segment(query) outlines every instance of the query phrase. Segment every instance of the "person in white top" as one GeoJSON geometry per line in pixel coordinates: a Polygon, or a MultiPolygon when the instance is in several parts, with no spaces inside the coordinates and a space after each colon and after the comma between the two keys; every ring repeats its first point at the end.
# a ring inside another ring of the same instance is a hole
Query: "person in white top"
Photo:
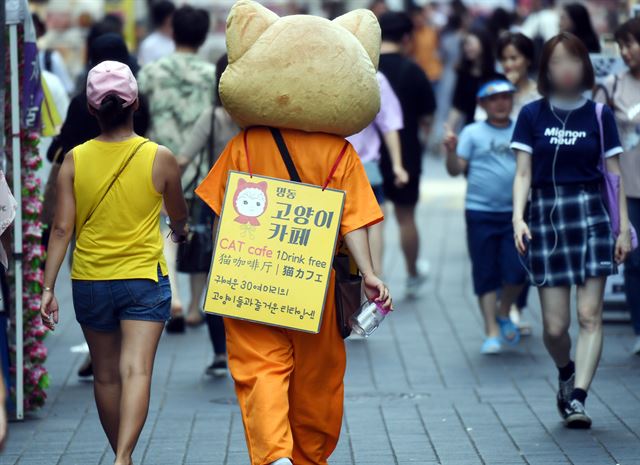
{"type": "MultiPolygon", "coordinates": [[[[46,84],[49,90],[53,104],[57,113],[60,117],[61,122],[65,120],[70,101],[69,97],[62,82],[55,74],[43,69],[42,72],[42,77],[46,84]]],[[[43,161],[41,168],[38,171],[38,175],[43,183],[46,183],[51,169],[51,165],[46,156],[47,151],[52,141],[52,137],[42,137],[39,146],[39,151],[43,161]]],[[[59,128],[57,128],[56,135],[59,131],[59,128]]]]}
{"type": "Polygon", "coordinates": [[[175,10],[175,6],[171,1],[165,0],[153,3],[151,14],[153,23],[154,31],[142,41],[139,49],[138,60],[140,65],[144,65],[157,60],[174,52],[175,48],[175,44],[172,37],[172,16],[175,10]]]}
{"type": "MultiPolygon", "coordinates": [[[[48,72],[54,74],[62,85],[65,93],[69,96],[73,93],[74,87],[74,82],[69,73],[67,67],[61,54],[56,50],[45,47],[40,41],[38,44],[38,61],[40,69],[48,72]]],[[[37,14],[33,13],[32,18],[37,38],[40,39],[46,34],[47,30],[45,23],[41,20],[37,14]]]]}
{"type": "Polygon", "coordinates": [[[555,7],[555,0],[535,0],[531,2],[532,5],[531,12],[521,26],[521,32],[533,40],[541,39],[546,42],[558,33],[560,29],[560,16],[558,11],[555,7]]]}
{"type": "MultiPolygon", "coordinates": [[[[620,162],[630,221],[636,228],[640,228],[640,61],[640,18],[636,17],[622,24],[616,31],[614,36],[627,69],[621,73],[609,75],[599,87],[594,91],[594,100],[607,104],[614,113],[624,150],[620,157],[620,162]]],[[[624,265],[624,288],[636,339],[632,347],[632,353],[640,356],[640,248],[630,253],[624,265]]]]}
{"type": "MultiPolygon", "coordinates": [[[[516,88],[513,100],[513,107],[511,117],[515,122],[523,106],[541,97],[537,89],[537,83],[529,77],[535,58],[535,45],[533,41],[522,33],[514,32],[506,32],[499,37],[496,47],[498,60],[506,77],[516,88]]],[[[529,336],[532,330],[531,326],[522,316],[527,306],[529,286],[527,283],[510,311],[510,318],[518,327],[522,336],[529,336]]]]}

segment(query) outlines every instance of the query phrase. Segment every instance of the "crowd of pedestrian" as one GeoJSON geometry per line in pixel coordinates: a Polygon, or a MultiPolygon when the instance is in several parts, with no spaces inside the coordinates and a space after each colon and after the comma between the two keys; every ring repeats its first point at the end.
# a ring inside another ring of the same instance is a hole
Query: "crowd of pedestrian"
{"type": "MultiPolygon", "coordinates": [[[[400,248],[406,268],[405,297],[419,300],[430,271],[419,250],[428,245],[428,229],[417,216],[424,154],[442,152],[448,174],[466,177],[465,222],[473,285],[485,326],[481,354],[497,354],[532,332],[526,316],[529,287],[536,287],[541,301],[544,344],[558,370],[557,410],[568,428],[589,428],[592,421],[585,408],[589,388],[598,368],[603,342],[603,302],[606,279],[624,265],[625,291],[637,339],[632,352],[640,356],[640,258],[633,226],[640,227],[640,131],[640,19],[631,19],[619,26],[614,35],[627,69],[597,83],[591,57],[602,48],[587,8],[579,2],[556,7],[552,1],[534,0],[526,20],[500,9],[487,18],[473,17],[461,1],[452,1],[446,15],[432,4],[406,12],[390,11],[382,0],[370,4],[379,21],[382,39],[377,77],[381,100],[380,111],[368,127],[347,138],[362,162],[372,194],[357,195],[357,206],[375,221],[354,223],[355,234],[346,239],[367,279],[369,297],[391,304],[386,286],[375,276],[384,276],[383,226],[377,220],[380,210],[392,214],[400,229],[400,248]],[[573,356],[569,333],[572,291],[575,286],[579,332],[573,356]]],[[[212,253],[212,231],[227,170],[241,165],[226,148],[241,131],[222,104],[218,83],[229,62],[225,54],[212,64],[197,55],[208,36],[210,20],[207,10],[155,1],[151,13],[153,30],[134,55],[123,40],[121,24],[109,17],[93,25],[87,37],[87,62],[61,128],[47,152],[52,169],[45,198],[48,256],[44,273],[43,322],[53,330],[60,310],[53,289],[68,248],[72,247],[73,304],[91,353],[79,375],[92,375],[100,419],[119,465],[128,465],[147,414],[154,356],[162,331],[176,335],[206,323],[215,355],[206,372],[217,377],[232,372],[247,428],[256,428],[258,439],[246,435],[252,449],[261,450],[260,438],[273,431],[286,434],[287,424],[272,425],[248,417],[269,408],[284,412],[304,404],[289,387],[273,382],[274,397],[256,397],[259,376],[270,366],[265,360],[282,348],[308,356],[309,342],[292,331],[274,336],[268,328],[203,313],[203,300],[212,253]],[[184,306],[177,273],[189,274],[189,302],[184,306]],[[262,344],[264,359],[256,356],[262,344]]],[[[43,51],[38,60],[69,93],[74,86],[55,51],[43,51]]],[[[253,167],[280,178],[280,154],[269,147],[253,167]]],[[[333,417],[316,426],[337,441],[341,418],[333,417]]],[[[332,382],[340,391],[344,354],[336,348],[332,382]]],[[[312,173],[303,160],[294,159],[311,183],[322,184],[322,170],[312,173]]],[[[290,458],[265,449],[266,463],[291,464],[290,458]]],[[[338,410],[342,397],[334,392],[324,397],[338,410]]],[[[252,145],[272,137],[256,130],[252,145]]],[[[301,383],[318,379],[304,372],[301,383]]],[[[325,340],[341,344],[337,333],[325,340]]],[[[35,17],[42,34],[45,26],[35,17]]]]}

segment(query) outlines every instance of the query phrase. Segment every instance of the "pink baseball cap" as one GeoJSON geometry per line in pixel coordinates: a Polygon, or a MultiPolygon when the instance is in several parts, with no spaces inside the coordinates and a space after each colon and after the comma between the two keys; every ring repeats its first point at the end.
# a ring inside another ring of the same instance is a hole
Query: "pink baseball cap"
{"type": "Polygon", "coordinates": [[[88,102],[93,108],[99,108],[104,98],[108,95],[114,94],[124,100],[124,107],[127,107],[134,103],[138,96],[138,88],[136,80],[130,68],[125,64],[115,61],[103,61],[91,69],[88,74],[86,90],[88,102]]]}

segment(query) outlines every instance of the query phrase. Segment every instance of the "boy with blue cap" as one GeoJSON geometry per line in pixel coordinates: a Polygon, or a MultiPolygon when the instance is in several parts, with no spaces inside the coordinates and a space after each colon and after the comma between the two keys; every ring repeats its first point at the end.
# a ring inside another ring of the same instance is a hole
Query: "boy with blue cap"
{"type": "Polygon", "coordinates": [[[465,203],[468,247],[472,265],[473,284],[484,319],[486,337],[481,349],[482,354],[496,354],[501,351],[503,343],[514,345],[518,343],[520,338],[519,330],[509,319],[509,309],[518,296],[527,278],[513,243],[512,214],[512,185],[516,167],[515,157],[509,147],[515,123],[509,118],[513,105],[514,86],[508,81],[500,79],[490,81],[480,86],[477,96],[480,105],[487,114],[487,120],[473,123],[465,127],[459,137],[449,130],[444,142],[447,155],[446,160],[447,171],[453,176],[465,174],[467,178],[467,189],[465,203]]]}

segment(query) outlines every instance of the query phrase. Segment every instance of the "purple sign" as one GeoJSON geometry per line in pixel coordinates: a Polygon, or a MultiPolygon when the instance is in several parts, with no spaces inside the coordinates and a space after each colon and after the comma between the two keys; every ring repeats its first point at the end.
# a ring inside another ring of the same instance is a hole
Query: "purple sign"
{"type": "Polygon", "coordinates": [[[38,54],[36,39],[33,23],[30,15],[27,15],[23,23],[24,27],[23,61],[24,65],[22,80],[22,85],[21,114],[22,118],[21,125],[23,129],[30,130],[39,129],[40,121],[40,113],[43,96],[41,81],[41,75],[39,67],[38,54]]]}

